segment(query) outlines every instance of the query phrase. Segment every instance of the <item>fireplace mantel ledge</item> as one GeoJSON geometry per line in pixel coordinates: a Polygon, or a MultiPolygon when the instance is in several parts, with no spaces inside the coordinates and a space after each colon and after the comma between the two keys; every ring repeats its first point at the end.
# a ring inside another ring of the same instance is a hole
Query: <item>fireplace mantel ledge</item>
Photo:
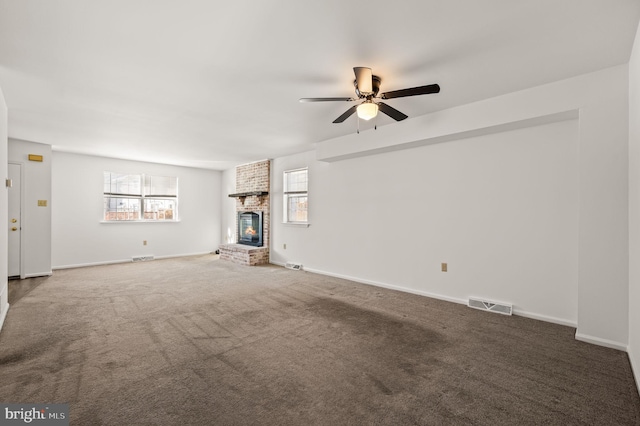
{"type": "Polygon", "coordinates": [[[252,192],[248,192],[229,194],[228,197],[233,198],[244,198],[250,196],[264,196],[269,194],[269,192],[267,191],[250,191],[252,192]]]}

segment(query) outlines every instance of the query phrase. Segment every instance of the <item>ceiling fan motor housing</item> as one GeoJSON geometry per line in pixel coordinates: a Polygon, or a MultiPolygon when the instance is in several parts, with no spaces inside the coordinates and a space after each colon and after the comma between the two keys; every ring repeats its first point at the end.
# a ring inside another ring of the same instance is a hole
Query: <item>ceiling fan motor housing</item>
{"type": "Polygon", "coordinates": [[[358,87],[357,80],[354,80],[355,91],[358,98],[369,98],[376,97],[379,91],[381,81],[380,77],[373,75],[372,76],[372,88],[373,92],[371,93],[361,93],[358,87]]]}

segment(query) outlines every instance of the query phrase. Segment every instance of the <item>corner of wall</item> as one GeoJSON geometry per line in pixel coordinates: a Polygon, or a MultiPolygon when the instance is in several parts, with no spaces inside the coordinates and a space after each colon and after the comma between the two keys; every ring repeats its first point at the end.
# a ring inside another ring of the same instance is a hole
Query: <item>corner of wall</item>
{"type": "Polygon", "coordinates": [[[640,266],[637,261],[640,251],[640,124],[637,119],[640,113],[640,26],[635,37],[629,63],[629,144],[628,148],[629,164],[628,169],[629,231],[629,290],[628,300],[629,306],[628,355],[639,391],[640,391],[640,266]]]}
{"type": "MultiPolygon", "coordinates": [[[[8,255],[8,230],[5,225],[0,228],[0,329],[1,329],[9,307],[8,300],[8,283],[7,279],[8,273],[7,265],[8,255]]],[[[0,88],[0,179],[3,181],[8,175],[8,110],[1,87],[0,88]]],[[[4,224],[8,223],[8,193],[6,185],[2,182],[0,186],[0,217],[0,223],[4,224]]]]}
{"type": "Polygon", "coordinates": [[[232,168],[224,171],[222,174],[221,185],[221,208],[222,212],[221,217],[221,228],[220,232],[221,238],[221,243],[226,244],[235,243],[235,236],[234,232],[235,228],[236,212],[236,200],[227,196],[227,195],[235,192],[236,184],[236,169],[232,168]]]}

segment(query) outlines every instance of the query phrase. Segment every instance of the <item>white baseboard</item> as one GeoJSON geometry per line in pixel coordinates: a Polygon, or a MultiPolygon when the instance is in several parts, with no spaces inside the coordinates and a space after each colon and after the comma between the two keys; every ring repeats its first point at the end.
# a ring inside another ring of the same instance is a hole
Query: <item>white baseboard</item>
{"type": "Polygon", "coordinates": [[[167,255],[163,256],[156,256],[155,259],[165,259],[183,257],[197,256],[206,255],[213,255],[215,254],[215,250],[213,251],[203,252],[184,254],[167,255]]]}
{"type": "Polygon", "coordinates": [[[61,265],[53,266],[53,271],[57,270],[70,269],[87,267],[96,266],[102,266],[107,265],[125,263],[129,263],[133,261],[130,259],[125,259],[123,260],[102,261],[96,262],[90,262],[86,263],[74,264],[61,265]]]}
{"type": "Polygon", "coordinates": [[[8,302],[8,297],[9,295],[7,279],[8,278],[4,277],[3,282],[0,287],[0,303],[4,302],[4,306],[0,305],[0,332],[8,312],[10,306],[8,302]]]}
{"type": "Polygon", "coordinates": [[[581,334],[576,332],[575,339],[584,342],[606,347],[619,350],[626,352],[628,351],[628,345],[618,342],[600,338],[583,334],[581,334]]]}
{"type": "Polygon", "coordinates": [[[46,272],[34,273],[26,274],[25,273],[24,278],[30,278],[46,276],[50,276],[54,273],[51,271],[46,272]]]}
{"type": "MultiPolygon", "coordinates": [[[[333,277],[340,278],[360,283],[404,292],[432,298],[460,304],[467,305],[467,300],[424,291],[375,281],[362,279],[357,277],[349,276],[305,267],[304,270],[310,272],[333,277]]],[[[576,328],[577,324],[575,321],[534,313],[514,308],[513,314],[524,317],[576,328]]],[[[280,262],[270,262],[273,264],[284,267],[286,265],[280,262]]]]}
{"type": "Polygon", "coordinates": [[[574,321],[545,315],[529,312],[514,308],[512,314],[524,317],[547,322],[554,323],[559,325],[568,326],[573,328],[577,328],[577,323],[574,321]]]}
{"type": "Polygon", "coordinates": [[[636,359],[634,355],[635,355],[635,351],[633,346],[629,345],[628,350],[628,354],[632,370],[638,390],[639,394],[640,392],[640,365],[636,364],[634,360],[636,359]]]}
{"type": "MultiPolygon", "coordinates": [[[[390,289],[432,298],[446,301],[466,305],[467,301],[465,300],[442,295],[404,287],[361,278],[345,275],[304,267],[305,271],[347,280],[369,285],[390,289]]],[[[283,264],[279,266],[285,266],[283,264]]]]}
{"type": "MultiPolygon", "coordinates": [[[[132,263],[132,258],[128,259],[115,260],[105,261],[93,262],[77,264],[59,265],[53,267],[53,270],[58,270],[78,268],[88,267],[95,266],[100,266],[125,263],[132,263]]],[[[212,254],[212,252],[197,252],[199,253],[180,254],[160,256],[155,256],[155,260],[182,257],[196,256],[203,255],[212,254]]]]}

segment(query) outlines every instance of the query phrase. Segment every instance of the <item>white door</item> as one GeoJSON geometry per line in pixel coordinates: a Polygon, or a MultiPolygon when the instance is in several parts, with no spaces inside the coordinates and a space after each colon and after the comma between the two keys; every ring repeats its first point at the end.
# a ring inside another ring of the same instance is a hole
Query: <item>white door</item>
{"type": "Polygon", "coordinates": [[[21,274],[20,262],[21,242],[21,165],[8,163],[8,175],[12,182],[12,186],[8,190],[8,198],[9,220],[8,226],[9,230],[8,245],[8,277],[19,277],[21,274]]]}

